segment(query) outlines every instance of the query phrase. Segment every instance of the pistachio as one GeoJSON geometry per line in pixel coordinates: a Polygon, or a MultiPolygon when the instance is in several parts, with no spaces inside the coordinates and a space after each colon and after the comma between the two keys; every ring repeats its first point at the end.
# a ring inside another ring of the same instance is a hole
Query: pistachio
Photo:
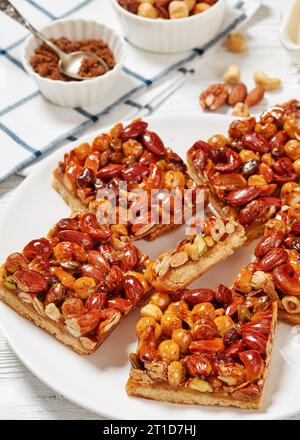
{"type": "Polygon", "coordinates": [[[7,289],[12,290],[16,290],[16,285],[15,285],[13,276],[12,275],[7,277],[6,277],[4,281],[4,285],[7,289]]]}
{"type": "Polygon", "coordinates": [[[199,392],[206,393],[213,392],[213,389],[211,385],[206,381],[202,379],[196,378],[189,380],[189,384],[188,384],[191,389],[199,392]]]}
{"type": "Polygon", "coordinates": [[[194,240],[194,243],[197,247],[199,257],[203,256],[207,251],[207,245],[202,235],[200,233],[199,236],[198,234],[194,240]]]}

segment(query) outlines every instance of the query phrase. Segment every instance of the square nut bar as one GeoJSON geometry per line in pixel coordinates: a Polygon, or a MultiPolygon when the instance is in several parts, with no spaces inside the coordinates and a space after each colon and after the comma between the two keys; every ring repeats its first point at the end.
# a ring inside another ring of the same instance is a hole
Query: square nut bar
{"type": "Polygon", "coordinates": [[[300,186],[295,183],[287,183],[282,188],[282,202],[290,204],[283,204],[282,210],[277,213],[275,217],[266,223],[266,229],[265,233],[255,248],[255,252],[256,260],[246,268],[242,269],[236,281],[235,286],[245,294],[255,290],[263,289],[278,302],[278,314],[280,319],[290,324],[296,325],[300,324],[300,204],[298,204],[300,195],[300,186]]]}
{"type": "Polygon", "coordinates": [[[282,185],[291,182],[299,182],[300,170],[300,128],[294,115],[290,115],[284,108],[278,106],[270,108],[264,111],[258,120],[253,117],[242,120],[236,120],[229,125],[228,137],[218,134],[211,137],[207,142],[201,141],[196,142],[190,149],[187,155],[190,174],[198,183],[208,184],[211,195],[211,201],[215,208],[223,215],[232,217],[245,227],[249,241],[259,237],[263,234],[265,221],[274,216],[281,206],[278,196],[282,185]]]}
{"type": "Polygon", "coordinates": [[[204,289],[184,290],[180,292],[156,293],[151,297],[149,304],[141,309],[141,317],[136,326],[138,341],[137,352],[130,355],[132,367],[126,389],[129,395],[153,400],[184,404],[232,406],[248,409],[261,409],[263,402],[263,395],[270,361],[277,315],[277,303],[262,290],[244,296],[234,288],[230,289],[223,285],[218,285],[215,291],[204,289]]]}
{"type": "Polygon", "coordinates": [[[24,247],[23,251],[10,254],[1,268],[0,277],[0,298],[19,314],[34,322],[38,326],[55,336],[58,340],[71,347],[80,354],[90,354],[99,347],[123,317],[143,303],[152,290],[143,275],[147,258],[131,243],[124,225],[103,226],[97,223],[95,215],[91,213],[80,213],[59,221],[50,231],[47,238],[34,239],[24,247]]]}
{"type": "Polygon", "coordinates": [[[187,236],[178,244],[176,249],[162,254],[157,261],[150,262],[147,268],[145,275],[147,279],[155,289],[161,292],[177,290],[183,289],[206,272],[211,268],[231,255],[235,250],[246,242],[246,237],[244,228],[232,219],[228,219],[211,216],[203,223],[202,233],[187,236]]]}
{"type": "Polygon", "coordinates": [[[99,190],[113,190],[116,196],[117,216],[121,215],[129,220],[127,226],[129,235],[137,239],[145,238],[152,240],[158,236],[177,227],[172,208],[176,194],[183,193],[185,189],[191,189],[194,193],[199,187],[188,175],[186,166],[180,157],[169,148],[166,148],[160,137],[155,132],[147,130],[148,124],[138,118],[125,128],[120,122],[112,128],[109,133],[103,133],[96,137],[91,144],[83,143],[67,153],[54,172],[53,186],[62,196],[68,205],[74,210],[91,211],[95,213],[103,201],[99,195],[99,190]],[[158,224],[151,224],[151,214],[150,209],[153,204],[150,198],[152,190],[168,190],[169,194],[165,191],[161,203],[165,206],[171,206],[170,213],[170,221],[165,225],[161,220],[161,212],[158,224]],[[131,222],[128,213],[129,208],[135,209],[141,201],[136,194],[140,189],[148,193],[149,200],[146,206],[138,206],[142,211],[138,223],[131,222]],[[127,183],[128,205],[124,207],[120,201],[119,193],[120,183],[127,183]]]}

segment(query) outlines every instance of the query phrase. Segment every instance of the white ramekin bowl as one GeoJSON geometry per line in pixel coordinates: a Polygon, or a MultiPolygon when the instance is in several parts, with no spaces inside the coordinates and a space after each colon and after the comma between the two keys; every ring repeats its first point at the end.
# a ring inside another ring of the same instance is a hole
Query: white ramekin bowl
{"type": "Polygon", "coordinates": [[[144,18],[129,12],[120,6],[117,0],[111,0],[115,10],[125,37],[134,45],[145,50],[161,53],[174,53],[189,50],[197,47],[201,47],[215,37],[221,26],[225,13],[227,0],[220,0],[205,12],[185,18],[169,20],[144,18]]]}
{"type": "Polygon", "coordinates": [[[35,49],[42,43],[32,35],[27,39],[23,47],[22,58],[24,66],[26,70],[36,83],[39,89],[45,98],[55,104],[65,107],[85,107],[94,106],[102,102],[109,94],[114,87],[117,81],[124,62],[125,54],[125,45],[122,38],[111,29],[104,25],[93,21],[79,20],[57,20],[40,30],[48,37],[53,38],[66,37],[73,41],[89,39],[102,39],[106,42],[113,53],[116,61],[115,67],[104,75],[83,81],[73,81],[67,82],[59,80],[54,80],[42,77],[33,70],[29,62],[35,49]]]}

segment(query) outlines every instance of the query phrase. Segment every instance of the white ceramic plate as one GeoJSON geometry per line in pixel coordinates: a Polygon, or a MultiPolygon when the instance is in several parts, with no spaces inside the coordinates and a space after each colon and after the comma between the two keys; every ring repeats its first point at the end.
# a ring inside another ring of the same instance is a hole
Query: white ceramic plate
{"type": "MultiPolygon", "coordinates": [[[[139,313],[134,314],[124,321],[95,354],[88,356],[80,356],[67,348],[1,303],[0,308],[0,318],[1,326],[12,348],[25,365],[39,378],[56,391],[77,404],[107,417],[123,419],[243,419],[248,418],[252,419],[283,418],[300,411],[300,336],[299,329],[280,324],[277,329],[274,352],[265,401],[265,410],[257,412],[226,408],[188,406],[160,403],[128,397],[125,390],[129,369],[128,354],[135,350],[136,342],[134,326],[139,313]]],[[[7,255],[14,251],[19,250],[30,240],[44,235],[55,221],[69,214],[69,210],[51,187],[51,174],[58,161],[64,155],[61,149],[43,162],[40,166],[18,189],[13,200],[6,209],[0,224],[1,247],[0,252],[0,261],[4,261],[7,255]]],[[[167,117],[151,118],[150,127],[161,135],[166,145],[171,146],[184,158],[187,148],[199,138],[205,139],[218,132],[225,133],[231,118],[227,116],[209,115],[201,115],[195,114],[175,114],[167,117]]],[[[230,284],[238,272],[251,258],[252,247],[234,252],[233,256],[213,269],[193,285],[213,288],[219,283],[230,284]]],[[[180,236],[180,229],[152,243],[140,242],[141,249],[146,251],[150,256],[157,256],[161,251],[174,246],[180,236]]]]}

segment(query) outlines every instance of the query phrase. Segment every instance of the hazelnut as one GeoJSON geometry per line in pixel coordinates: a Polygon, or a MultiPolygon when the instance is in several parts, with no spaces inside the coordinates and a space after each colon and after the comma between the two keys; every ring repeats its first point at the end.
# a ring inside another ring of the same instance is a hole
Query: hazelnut
{"type": "Polygon", "coordinates": [[[153,304],[147,304],[142,308],[140,312],[142,317],[151,317],[156,321],[160,321],[163,314],[161,310],[157,305],[153,304]]]}
{"type": "Polygon", "coordinates": [[[235,33],[231,34],[227,37],[226,46],[229,51],[236,53],[242,53],[246,51],[247,49],[247,41],[245,35],[241,33],[235,33]]]}
{"type": "Polygon", "coordinates": [[[183,0],[183,1],[187,6],[189,11],[192,11],[196,4],[196,0],[183,0]]]}
{"type": "Polygon", "coordinates": [[[138,15],[147,18],[149,18],[156,19],[158,14],[156,8],[150,3],[141,3],[139,6],[138,11],[138,15]]]}
{"type": "Polygon", "coordinates": [[[211,7],[211,6],[206,3],[202,2],[196,4],[193,10],[193,14],[198,14],[204,12],[211,7]]]}
{"type": "Polygon", "coordinates": [[[185,18],[189,16],[189,10],[187,4],[181,1],[173,0],[169,5],[169,14],[171,19],[176,19],[185,18]]]}

